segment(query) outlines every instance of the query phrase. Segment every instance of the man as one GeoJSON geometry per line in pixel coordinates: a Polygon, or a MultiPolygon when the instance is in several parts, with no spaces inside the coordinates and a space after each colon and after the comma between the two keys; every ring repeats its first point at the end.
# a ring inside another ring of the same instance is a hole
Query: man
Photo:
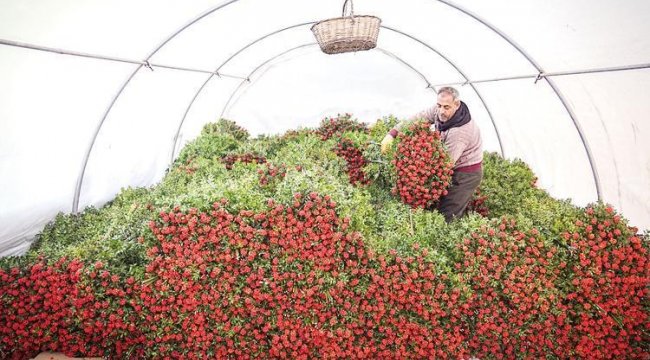
{"type": "MultiPolygon", "coordinates": [[[[442,139],[454,164],[452,182],[447,195],[442,197],[438,205],[438,209],[444,216],[448,223],[464,214],[468,204],[480,183],[483,176],[482,165],[483,155],[481,135],[478,127],[472,119],[466,104],[460,100],[458,91],[452,87],[443,87],[438,90],[437,102],[435,106],[415,115],[408,122],[418,119],[424,119],[430,122],[441,134],[442,139]]],[[[381,144],[381,150],[384,154],[397,134],[400,128],[404,126],[404,122],[401,122],[386,135],[381,144]]]]}

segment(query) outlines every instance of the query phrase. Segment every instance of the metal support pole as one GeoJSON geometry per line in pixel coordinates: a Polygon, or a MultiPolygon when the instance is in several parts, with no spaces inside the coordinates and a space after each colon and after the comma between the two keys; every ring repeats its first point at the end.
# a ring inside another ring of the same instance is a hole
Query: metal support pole
{"type": "MultiPolygon", "coordinates": [[[[464,72],[453,62],[443,54],[431,46],[427,43],[411,35],[396,29],[386,26],[382,26],[382,27],[407,37],[421,44],[429,49],[434,52],[452,66],[466,81],[470,81],[464,72]]],[[[497,126],[491,111],[480,92],[472,83],[470,86],[474,91],[485,108],[488,114],[496,134],[497,138],[500,148],[501,155],[505,158],[505,153],[502,140],[497,126]]]]}
{"type": "MultiPolygon", "coordinates": [[[[266,60],[259,65],[252,71],[250,73],[248,77],[250,78],[253,75],[261,68],[268,63],[288,53],[307,47],[317,45],[317,43],[306,43],[308,44],[303,44],[289,49],[282,52],[266,60]]],[[[231,94],[224,106],[219,117],[223,117],[226,110],[232,100],[239,89],[243,86],[246,81],[242,81],[238,86],[231,94]]]]}
{"type": "MultiPolygon", "coordinates": [[[[427,78],[419,71],[407,62],[391,52],[381,48],[377,48],[373,49],[376,50],[387,56],[392,58],[405,65],[411,70],[419,75],[427,85],[426,88],[430,88],[435,90],[431,85],[427,78]]],[[[309,43],[294,47],[272,57],[266,60],[255,68],[249,75],[249,79],[261,68],[265,65],[282,56],[286,54],[302,48],[319,45],[316,43],[309,43]]],[[[239,89],[244,85],[246,81],[242,81],[239,85],[233,92],[224,106],[221,113],[221,117],[223,117],[228,106],[232,100],[239,89]]]]}
{"type": "MultiPolygon", "coordinates": [[[[130,81],[143,65],[139,65],[129,77],[128,77],[110,103],[98,125],[88,147],[83,160],[83,164],[79,175],[75,191],[72,210],[75,214],[78,210],[78,204],[86,166],[98,134],[107,116],[114,104],[130,81]]],[[[572,119],[582,141],[588,156],[597,190],[598,198],[601,199],[600,182],[593,158],[585,137],[576,119],[575,115],[568,105],[563,95],[560,93],[552,80],[545,78],[557,95],[572,119]]],[[[483,19],[465,9],[446,0],[436,0],[457,10],[473,18],[489,28],[496,33],[513,46],[541,73],[543,73],[541,68],[522,48],[506,35],[483,19]]],[[[218,10],[240,0],[230,0],[210,9],[192,20],[169,36],[157,47],[149,54],[145,60],[146,62],[170,41],[187,28],[207,16],[218,10]]],[[[486,108],[493,122],[492,115],[488,108],[486,108]]],[[[484,104],[483,97],[477,94],[484,104]]]]}
{"type": "MultiPolygon", "coordinates": [[[[180,133],[181,128],[191,107],[200,93],[210,80],[212,77],[211,75],[201,86],[195,94],[187,108],[176,132],[171,152],[170,167],[173,165],[175,158],[177,143],[180,133]]],[[[376,50],[390,57],[403,64],[411,70],[419,75],[427,85],[426,87],[435,91],[435,87],[430,82],[425,75],[401,58],[390,51],[380,48],[373,49],[376,50]]],[[[286,53],[306,46],[307,45],[317,45],[317,43],[310,43],[293,48],[277,56],[270,60],[265,62],[266,63],[286,53]]],[[[244,79],[239,85],[235,91],[236,93],[243,85],[257,70],[256,69],[248,75],[248,79],[244,79]]],[[[233,96],[232,94],[228,101],[229,103],[233,96]]],[[[222,115],[223,117],[223,110],[222,115]]]]}
{"type": "MultiPolygon", "coordinates": [[[[598,200],[602,200],[602,194],[600,181],[596,165],[589,145],[575,114],[553,80],[545,76],[545,79],[548,83],[559,99],[569,115],[577,131],[586,152],[591,168],[596,189],[598,200]]],[[[540,75],[545,72],[542,68],[524,49],[506,34],[479,16],[466,9],[455,4],[448,0],[435,0],[455,9],[479,22],[488,28],[507,42],[512,46],[533,65],[540,75]]]]}
{"type": "MultiPolygon", "coordinates": [[[[202,85],[201,85],[188,105],[174,135],[172,147],[170,154],[170,166],[172,165],[175,158],[175,154],[179,135],[186,118],[191,108],[198,97],[208,83],[212,79],[213,75],[209,75],[206,79],[202,85]]],[[[310,22],[306,22],[282,28],[278,30],[274,31],[256,39],[240,49],[223,62],[215,69],[215,73],[219,73],[220,70],[234,58],[247,49],[259,42],[274,35],[294,28],[314,24],[315,20],[310,22]]]]}
{"type": "Polygon", "coordinates": [[[547,77],[553,77],[577,75],[588,74],[613,72],[646,69],[650,69],[650,64],[639,64],[635,65],[616,67],[601,68],[582,70],[577,70],[557,72],[551,72],[525,75],[502,77],[491,78],[461,82],[454,82],[439,84],[436,86],[451,85],[458,85],[475,84],[495,82],[514,80],[531,79],[540,80],[547,77]]]}
{"type": "Polygon", "coordinates": [[[94,54],[72,51],[64,49],[47,47],[31,44],[0,39],[0,45],[4,45],[17,47],[41,51],[73,56],[102,60],[123,63],[134,64],[146,67],[153,71],[153,68],[160,68],[183,71],[190,72],[202,73],[238,79],[245,79],[244,77],[235,75],[226,74],[208,70],[155,63],[151,63],[146,60],[142,61],[94,54]]]}
{"type": "MultiPolygon", "coordinates": [[[[137,73],[144,65],[138,65],[126,80],[122,84],[120,88],[110,102],[95,130],[85,153],[75,189],[72,207],[72,212],[77,213],[78,211],[80,195],[86,168],[91,153],[98,135],[108,115],[116,102],[126,87],[137,73]]],[[[186,29],[207,16],[239,0],[228,0],[212,8],[191,20],[162,41],[154,50],[150,52],[144,61],[148,61],[163,47],[170,41],[186,29]]]]}
{"type": "MultiPolygon", "coordinates": [[[[220,65],[217,69],[217,71],[239,54],[262,40],[278,33],[302,26],[311,25],[317,22],[306,22],[290,26],[274,31],[255,40],[245,46],[236,52],[220,65]]],[[[182,119],[181,120],[173,141],[170,162],[170,167],[174,160],[174,155],[178,139],[182,126],[189,111],[199,94],[205,87],[212,77],[210,76],[200,87],[188,106],[182,119]]],[[[505,156],[503,145],[500,135],[492,114],[482,96],[474,86],[471,86],[476,93],[486,110],[489,116],[496,133],[500,148],[501,155],[505,156]]],[[[409,38],[418,42],[434,52],[439,56],[440,56],[459,72],[467,81],[469,81],[458,67],[445,56],[426,43],[408,34],[397,31],[396,32],[401,35],[409,37],[409,38]]],[[[239,89],[242,85],[241,83],[237,89],[239,89]]],[[[390,30],[395,30],[391,28],[390,30]]]]}

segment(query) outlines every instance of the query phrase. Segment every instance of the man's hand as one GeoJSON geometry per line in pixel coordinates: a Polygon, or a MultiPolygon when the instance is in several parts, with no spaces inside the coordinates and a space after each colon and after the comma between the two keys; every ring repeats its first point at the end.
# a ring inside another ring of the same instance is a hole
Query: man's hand
{"type": "Polygon", "coordinates": [[[394,139],[390,134],[387,134],[384,138],[381,143],[381,153],[384,154],[385,154],[390,146],[394,139]]]}

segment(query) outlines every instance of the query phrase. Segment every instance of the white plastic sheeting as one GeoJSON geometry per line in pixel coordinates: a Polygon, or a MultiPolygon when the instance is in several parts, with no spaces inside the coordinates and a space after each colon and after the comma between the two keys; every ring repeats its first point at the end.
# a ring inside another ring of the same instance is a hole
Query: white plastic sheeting
{"type": "MultiPolygon", "coordinates": [[[[342,0],[206,0],[183,2],[169,0],[105,1],[56,0],[1,0],[0,5],[0,119],[0,256],[25,252],[35,234],[59,211],[73,212],[77,192],[78,210],[90,205],[101,206],[125,186],[147,186],[159,181],[174,155],[200,132],[202,125],[224,115],[247,127],[253,134],[278,133],[293,127],[316,125],[323,117],[349,112],[367,123],[387,114],[406,116],[433,104],[434,92],[426,86],[524,75],[650,64],[649,0],[522,0],[514,2],[505,0],[356,0],[354,13],[380,16],[383,22],[376,51],[330,56],[320,53],[309,28],[311,22],[340,15],[342,0]],[[83,53],[221,73],[225,76],[169,69],[142,67],[129,79],[140,65],[53,53],[13,46],[16,42],[83,53]],[[224,75],[252,78],[250,84],[224,75]]],[[[539,184],[557,198],[570,198],[579,206],[598,199],[597,181],[602,199],[620,209],[637,227],[650,229],[650,111],[650,69],[646,69],[477,83],[458,86],[483,134],[486,149],[528,162],[539,176],[539,184]]]]}

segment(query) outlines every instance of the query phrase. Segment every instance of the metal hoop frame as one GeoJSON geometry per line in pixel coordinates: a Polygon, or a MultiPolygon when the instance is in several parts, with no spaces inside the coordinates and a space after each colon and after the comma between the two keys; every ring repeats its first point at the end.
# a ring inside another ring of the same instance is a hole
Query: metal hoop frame
{"type": "MultiPolygon", "coordinates": [[[[236,52],[220,65],[215,72],[217,72],[235,57],[253,45],[263,40],[272,36],[288,30],[303,26],[311,25],[317,22],[306,22],[297,24],[280,29],[267,34],[251,42],[236,52]]],[[[170,159],[170,165],[173,163],[178,139],[181,129],[186,117],[194,103],[207,84],[214,76],[211,74],[201,86],[190,102],[178,127],[173,142],[170,159]]],[[[456,65],[440,52],[421,40],[401,31],[382,25],[382,27],[413,40],[421,44],[441,57],[448,63],[457,70],[466,81],[470,81],[467,77],[456,65]]],[[[487,112],[496,134],[500,149],[501,155],[505,156],[504,148],[497,125],[487,104],[478,90],[473,84],[469,84],[477,95],[485,108],[487,112]]],[[[237,88],[235,92],[244,85],[243,81],[237,88]]],[[[226,105],[229,103],[233,96],[232,94],[226,105]]],[[[221,114],[222,116],[225,110],[225,106],[221,114]]],[[[427,79],[427,85],[430,86],[430,84],[427,79]]],[[[248,81],[251,74],[247,78],[248,81]]]]}
{"type": "MultiPolygon", "coordinates": [[[[225,112],[238,90],[247,82],[253,82],[249,79],[265,65],[280,57],[296,50],[317,45],[319,43],[309,43],[297,46],[284,51],[266,60],[260,64],[252,71],[248,75],[248,79],[241,82],[237,88],[233,91],[223,108],[220,116],[223,117],[225,112]]],[[[410,64],[391,52],[382,48],[376,47],[373,51],[375,50],[402,63],[412,71],[419,75],[427,84],[426,88],[431,89],[435,91],[435,89],[424,75],[410,64]]]]}
{"type": "MultiPolygon", "coordinates": [[[[81,169],[76,185],[72,208],[72,213],[77,213],[78,209],[80,194],[87,165],[97,137],[108,115],[116,102],[126,87],[137,73],[144,65],[138,65],[131,74],[124,82],[107,107],[94,132],[84,156],[81,169]]],[[[565,97],[553,80],[545,77],[545,79],[563,105],[570,117],[579,135],[588,158],[591,168],[595,184],[598,199],[602,200],[601,184],[590,147],[582,129],[573,110],[569,105],[565,97]]],[[[531,65],[537,69],[539,73],[544,73],[542,68],[525,50],[506,34],[479,16],[447,0],[432,0],[446,5],[474,19],[498,35],[516,49],[531,65]]],[[[218,5],[197,16],[170,35],[151,52],[144,60],[146,62],[170,41],[186,29],[211,14],[241,0],[229,0],[218,5]]]]}

